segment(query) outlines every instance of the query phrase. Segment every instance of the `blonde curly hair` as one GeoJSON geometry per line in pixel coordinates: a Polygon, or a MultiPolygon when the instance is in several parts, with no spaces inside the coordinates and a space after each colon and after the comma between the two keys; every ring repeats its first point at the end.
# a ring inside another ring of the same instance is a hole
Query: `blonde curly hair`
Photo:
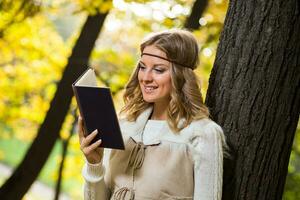
{"type": "MultiPolygon", "coordinates": [[[[171,60],[171,74],[172,90],[170,95],[171,99],[167,111],[167,120],[170,127],[176,133],[190,124],[192,121],[209,117],[209,110],[204,104],[199,82],[198,78],[193,70],[197,68],[199,61],[199,55],[198,57],[199,50],[196,39],[194,37],[190,32],[183,30],[171,30],[152,34],[145,38],[145,39],[140,46],[140,52],[142,53],[146,46],[154,45],[157,48],[166,53],[168,59],[171,60]],[[179,123],[183,118],[183,123],[179,125],[179,123]]],[[[127,120],[134,122],[141,113],[153,104],[144,101],[138,79],[139,66],[137,66],[131,76],[128,83],[127,83],[123,97],[125,104],[120,113],[125,114],[127,120]]]]}

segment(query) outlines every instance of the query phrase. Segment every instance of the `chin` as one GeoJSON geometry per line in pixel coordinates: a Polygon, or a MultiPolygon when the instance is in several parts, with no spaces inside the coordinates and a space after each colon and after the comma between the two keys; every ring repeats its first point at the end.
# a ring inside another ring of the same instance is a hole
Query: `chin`
{"type": "Polygon", "coordinates": [[[143,98],[144,101],[148,103],[154,103],[155,101],[155,100],[148,98],[143,98]]]}

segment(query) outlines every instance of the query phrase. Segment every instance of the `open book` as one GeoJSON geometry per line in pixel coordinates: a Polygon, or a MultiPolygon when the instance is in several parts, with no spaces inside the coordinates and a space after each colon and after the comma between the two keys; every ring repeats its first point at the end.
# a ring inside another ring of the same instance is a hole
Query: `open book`
{"type": "Polygon", "coordinates": [[[124,149],[124,144],[118,121],[111,94],[110,89],[102,87],[98,87],[95,73],[93,69],[89,67],[72,85],[73,91],[75,95],[79,110],[84,122],[85,134],[89,134],[96,129],[98,129],[98,133],[92,142],[92,143],[98,140],[98,139],[102,139],[101,147],[116,149],[124,149]]]}

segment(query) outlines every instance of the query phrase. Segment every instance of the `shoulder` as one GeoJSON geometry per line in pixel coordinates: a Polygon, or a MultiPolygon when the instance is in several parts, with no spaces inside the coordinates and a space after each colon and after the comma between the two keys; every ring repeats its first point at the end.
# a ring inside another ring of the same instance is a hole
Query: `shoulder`
{"type": "Polygon", "coordinates": [[[128,121],[124,116],[123,118],[119,118],[119,121],[118,119],[120,127],[124,127],[128,126],[132,124],[132,122],[128,121]]]}
{"type": "Polygon", "coordinates": [[[204,119],[197,120],[192,122],[190,126],[192,127],[195,134],[201,133],[205,133],[204,132],[209,134],[209,132],[216,132],[223,133],[221,126],[212,120],[208,118],[204,118],[204,119]]]}
{"type": "Polygon", "coordinates": [[[190,124],[190,129],[192,130],[192,134],[190,136],[190,140],[194,140],[196,138],[200,138],[203,140],[220,140],[224,141],[224,135],[222,127],[211,119],[206,118],[204,119],[196,120],[190,124]]]}

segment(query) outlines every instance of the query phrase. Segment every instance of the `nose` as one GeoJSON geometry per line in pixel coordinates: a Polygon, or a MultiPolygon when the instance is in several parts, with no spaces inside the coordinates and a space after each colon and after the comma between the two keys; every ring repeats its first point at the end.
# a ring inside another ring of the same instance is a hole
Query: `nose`
{"type": "Polygon", "coordinates": [[[142,77],[142,80],[146,82],[150,82],[154,79],[153,78],[151,70],[145,70],[142,77]]]}

